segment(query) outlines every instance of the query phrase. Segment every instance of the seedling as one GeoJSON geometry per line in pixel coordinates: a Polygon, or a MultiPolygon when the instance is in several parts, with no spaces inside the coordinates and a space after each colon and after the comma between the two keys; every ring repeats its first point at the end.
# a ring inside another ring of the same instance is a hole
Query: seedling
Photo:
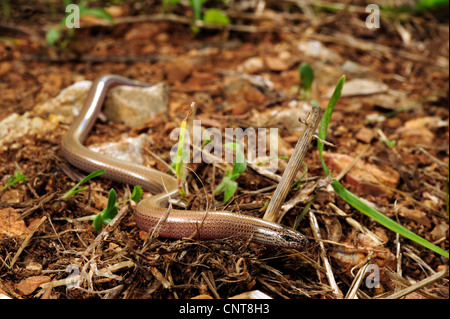
{"type": "Polygon", "coordinates": [[[186,130],[187,120],[193,112],[195,106],[195,102],[191,102],[190,109],[183,121],[181,123],[180,131],[178,141],[178,146],[176,159],[174,164],[173,162],[171,166],[175,166],[175,171],[177,178],[177,184],[178,190],[181,196],[185,197],[186,193],[183,188],[181,184],[185,181],[186,173],[186,168],[183,164],[186,160],[187,155],[188,153],[184,151],[185,136],[186,130]]]}
{"type": "Polygon", "coordinates": [[[118,211],[118,205],[116,202],[116,193],[114,189],[111,189],[109,193],[107,207],[100,213],[96,215],[93,221],[93,226],[96,231],[100,231],[102,228],[103,223],[108,224],[110,223],[113,218],[117,215],[118,211]]]}
{"type": "Polygon", "coordinates": [[[378,129],[378,134],[380,135],[379,140],[383,142],[390,148],[391,148],[395,147],[396,143],[396,141],[394,140],[390,141],[380,129],[378,129]]]}
{"type": "MultiPolygon", "coordinates": [[[[331,185],[337,194],[349,204],[349,205],[358,210],[387,228],[443,256],[449,259],[449,253],[410,231],[370,206],[348,190],[338,181],[333,181],[331,185]]],[[[321,124],[319,128],[318,150],[323,169],[326,175],[333,177],[325,163],[322,155],[324,144],[321,140],[325,140],[328,126],[334,108],[341,94],[343,86],[345,82],[345,76],[342,76],[338,82],[322,118],[321,124]]]]}
{"type": "MultiPolygon", "coordinates": [[[[74,17],[75,13],[67,12],[65,16],[57,26],[49,30],[46,34],[46,39],[49,44],[55,44],[61,37],[64,29],[66,32],[66,38],[60,42],[60,47],[65,48],[69,42],[73,39],[75,32],[75,28],[69,26],[68,20],[74,18],[80,18],[84,16],[90,15],[98,17],[106,20],[113,23],[113,17],[107,12],[103,9],[99,8],[90,8],[86,5],[88,1],[80,1],[80,3],[76,6],[79,10],[79,17],[74,17]]],[[[64,7],[66,8],[73,3],[71,0],[63,0],[64,7]]]]}
{"type": "MultiPolygon", "coordinates": [[[[94,227],[97,231],[101,230],[103,223],[107,224],[117,215],[118,211],[118,205],[116,202],[116,193],[114,189],[111,189],[109,193],[107,206],[100,214],[84,217],[79,220],[87,220],[92,219],[94,227]]],[[[81,184],[86,182],[93,178],[105,173],[104,169],[93,172],[84,178],[71,189],[62,196],[61,199],[70,197],[82,191],[86,190],[86,188],[79,188],[81,184]]],[[[142,188],[139,186],[134,186],[132,194],[130,198],[126,200],[119,203],[120,204],[126,203],[131,200],[138,202],[142,196],[143,192],[142,188]]]]}
{"type": "MultiPolygon", "coordinates": [[[[202,16],[203,5],[208,0],[189,0],[189,3],[193,10],[194,14],[194,22],[201,21],[207,24],[226,25],[230,25],[230,19],[225,13],[220,10],[215,8],[211,8],[206,10],[202,16]]],[[[163,11],[168,7],[178,4],[181,0],[163,0],[163,11]]],[[[200,27],[194,23],[190,28],[196,33],[200,32],[200,27]]]]}
{"type": "Polygon", "coordinates": [[[303,98],[308,99],[310,98],[311,94],[311,90],[312,84],[314,80],[314,72],[312,68],[308,63],[304,62],[299,67],[300,82],[301,88],[301,93],[303,98]]]}
{"type": "Polygon", "coordinates": [[[7,183],[0,189],[0,193],[2,193],[4,191],[9,187],[17,185],[19,182],[23,182],[26,181],[26,176],[21,173],[20,171],[16,171],[14,176],[10,176],[8,179],[7,183]]]}
{"type": "Polygon", "coordinates": [[[67,198],[72,196],[82,191],[86,190],[86,188],[79,188],[80,185],[88,181],[89,180],[98,176],[105,173],[105,170],[103,169],[101,170],[99,170],[90,174],[84,178],[71,189],[62,196],[61,198],[67,198]]]}
{"type": "Polygon", "coordinates": [[[299,189],[301,185],[301,182],[308,172],[308,165],[307,167],[306,163],[302,162],[302,164],[305,168],[305,171],[300,178],[296,181],[294,183],[291,187],[291,189],[299,189]]]}
{"type": "MultiPolygon", "coordinates": [[[[108,225],[112,220],[118,213],[118,203],[116,203],[116,198],[117,198],[115,190],[111,188],[108,197],[107,207],[100,213],[96,215],[92,216],[94,229],[97,231],[101,231],[103,224],[108,225]]],[[[125,203],[131,200],[138,202],[143,194],[142,188],[139,186],[134,186],[131,198],[121,202],[119,204],[125,203]]]]}
{"type": "Polygon", "coordinates": [[[222,181],[215,190],[216,195],[224,190],[224,202],[228,201],[235,193],[238,185],[234,180],[242,174],[246,170],[247,164],[244,154],[241,149],[240,145],[235,143],[227,143],[223,145],[228,148],[233,149],[236,153],[236,158],[232,168],[227,168],[225,172],[224,177],[222,181]]]}

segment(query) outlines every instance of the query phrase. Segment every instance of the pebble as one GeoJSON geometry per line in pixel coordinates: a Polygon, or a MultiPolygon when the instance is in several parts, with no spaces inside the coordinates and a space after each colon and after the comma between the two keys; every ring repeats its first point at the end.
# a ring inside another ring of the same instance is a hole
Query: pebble
{"type": "Polygon", "coordinates": [[[374,132],[373,130],[366,127],[363,127],[356,133],[355,138],[358,140],[367,144],[371,142],[374,137],[374,132]]]}
{"type": "MultiPolygon", "coordinates": [[[[385,194],[385,192],[382,188],[375,186],[381,184],[392,188],[396,188],[400,180],[400,176],[397,171],[387,166],[379,167],[376,165],[359,160],[345,176],[345,181],[353,186],[358,190],[370,193],[375,196],[385,194]]],[[[327,152],[323,152],[323,156],[326,163],[330,169],[334,170],[335,176],[343,170],[353,161],[353,157],[343,154],[327,152]]]]}
{"type": "Polygon", "coordinates": [[[25,237],[28,233],[28,229],[26,226],[24,221],[19,219],[20,215],[15,209],[9,207],[5,207],[7,208],[0,209],[0,238],[5,236],[10,237],[25,237]]]}
{"type": "Polygon", "coordinates": [[[114,88],[109,92],[108,97],[105,102],[104,110],[103,111],[108,118],[113,121],[122,123],[128,126],[135,127],[139,127],[143,125],[157,114],[167,113],[169,104],[169,94],[167,86],[162,82],[151,87],[142,87],[122,86],[114,88]]]}
{"type": "Polygon", "coordinates": [[[246,73],[253,74],[259,73],[263,71],[265,67],[263,59],[260,57],[252,57],[246,60],[237,67],[237,71],[240,72],[246,73]]]}
{"type": "Polygon", "coordinates": [[[181,82],[186,80],[191,74],[194,68],[194,63],[189,58],[183,57],[177,57],[172,59],[168,62],[164,64],[164,71],[166,78],[169,82],[181,82]]]}

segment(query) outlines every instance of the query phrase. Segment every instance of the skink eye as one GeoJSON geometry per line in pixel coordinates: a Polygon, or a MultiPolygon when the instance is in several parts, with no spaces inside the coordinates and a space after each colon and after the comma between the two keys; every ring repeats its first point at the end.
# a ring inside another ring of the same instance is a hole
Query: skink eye
{"type": "Polygon", "coordinates": [[[297,240],[293,237],[289,235],[282,235],[281,238],[286,241],[289,242],[293,242],[297,240]]]}

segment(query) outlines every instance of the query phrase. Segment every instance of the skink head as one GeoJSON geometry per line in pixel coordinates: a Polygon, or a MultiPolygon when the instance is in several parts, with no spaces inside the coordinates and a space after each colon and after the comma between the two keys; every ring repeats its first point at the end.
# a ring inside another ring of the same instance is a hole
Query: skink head
{"type": "Polygon", "coordinates": [[[299,250],[303,249],[307,246],[309,242],[307,238],[302,234],[296,231],[292,230],[288,228],[284,228],[283,231],[281,231],[277,237],[277,246],[299,250]]]}

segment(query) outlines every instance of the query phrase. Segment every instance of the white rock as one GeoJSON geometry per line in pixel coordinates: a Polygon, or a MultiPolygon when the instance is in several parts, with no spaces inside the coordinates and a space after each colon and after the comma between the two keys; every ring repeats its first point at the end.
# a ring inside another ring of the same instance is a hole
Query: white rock
{"type": "Polygon", "coordinates": [[[109,156],[123,161],[142,165],[145,164],[144,154],[145,152],[145,147],[152,143],[151,139],[147,134],[142,134],[138,136],[133,138],[124,138],[117,142],[94,145],[89,146],[89,148],[101,154],[109,156]]]}
{"type": "Polygon", "coordinates": [[[169,102],[169,94],[166,84],[160,83],[151,87],[145,88],[141,87],[121,86],[115,88],[111,90],[105,103],[104,112],[110,120],[123,123],[128,126],[137,127],[142,126],[157,114],[163,113],[167,113],[169,102]]]}

